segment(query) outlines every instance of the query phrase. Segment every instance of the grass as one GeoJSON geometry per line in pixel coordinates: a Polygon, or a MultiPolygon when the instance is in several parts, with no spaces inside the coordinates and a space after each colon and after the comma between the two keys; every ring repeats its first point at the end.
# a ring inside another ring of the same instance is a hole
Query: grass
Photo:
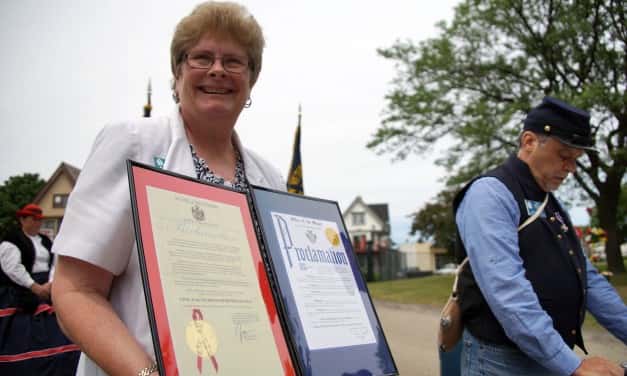
{"type": "MultiPolygon", "coordinates": [[[[443,276],[437,275],[427,277],[406,279],[390,281],[369,283],[368,288],[373,299],[400,303],[425,305],[437,308],[443,307],[451,291],[454,277],[450,275],[443,276]]],[[[627,274],[619,274],[611,277],[610,281],[624,301],[627,301],[627,274]]],[[[584,329],[602,329],[591,314],[587,314],[584,324],[584,329]]],[[[599,270],[606,270],[605,264],[595,264],[599,270]]]]}
{"type": "Polygon", "coordinates": [[[405,279],[381,282],[368,283],[368,286],[371,296],[375,299],[400,303],[428,305],[436,307],[443,307],[451,292],[454,276],[450,275],[443,276],[439,275],[425,277],[405,279]]]}

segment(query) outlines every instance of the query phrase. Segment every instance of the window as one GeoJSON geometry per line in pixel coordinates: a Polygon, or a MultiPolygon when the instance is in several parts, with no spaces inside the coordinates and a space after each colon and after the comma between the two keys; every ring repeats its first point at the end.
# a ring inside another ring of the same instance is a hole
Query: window
{"type": "Polygon", "coordinates": [[[68,195],[69,194],[54,194],[53,197],[53,208],[65,208],[67,203],[68,195]]]}
{"type": "Polygon", "coordinates": [[[55,218],[45,218],[42,222],[40,230],[40,232],[47,236],[53,240],[55,236],[58,229],[58,225],[59,219],[55,218]]]}
{"type": "Polygon", "coordinates": [[[352,221],[353,225],[364,225],[365,223],[365,213],[361,212],[355,212],[357,213],[352,213],[352,221]]]}
{"type": "Polygon", "coordinates": [[[57,227],[56,228],[57,223],[57,219],[53,218],[48,218],[43,220],[41,225],[41,229],[46,229],[50,230],[55,231],[57,227]]]}

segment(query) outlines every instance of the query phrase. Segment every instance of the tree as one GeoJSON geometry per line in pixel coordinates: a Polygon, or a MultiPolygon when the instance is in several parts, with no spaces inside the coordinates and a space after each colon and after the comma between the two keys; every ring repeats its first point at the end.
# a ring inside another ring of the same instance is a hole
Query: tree
{"type": "Polygon", "coordinates": [[[22,175],[9,177],[0,188],[0,239],[4,238],[6,234],[15,224],[15,214],[18,209],[31,202],[40,189],[45,185],[45,181],[36,174],[26,173],[22,175]]]}
{"type": "Polygon", "coordinates": [[[409,153],[427,153],[442,139],[449,146],[446,155],[436,161],[450,172],[446,182],[450,186],[459,185],[479,173],[497,165],[517,149],[517,136],[526,113],[546,95],[554,96],[591,111],[594,137],[601,153],[587,152],[579,163],[574,178],[585,199],[594,201],[599,212],[599,222],[608,235],[606,250],[609,268],[616,273],[625,271],[619,251],[616,208],[627,165],[627,56],[627,3],[619,0],[592,0],[570,1],[540,0],[466,0],[456,7],[454,18],[450,24],[439,23],[439,36],[416,44],[410,41],[398,41],[390,47],[378,50],[379,54],[396,62],[397,75],[386,98],[386,107],[381,125],[367,145],[379,153],[392,152],[397,159],[404,159],[409,153]]]}
{"type": "MultiPolygon", "coordinates": [[[[618,241],[620,245],[627,240],[627,184],[623,184],[622,188],[617,209],[617,227],[618,241]]],[[[598,227],[600,223],[598,215],[598,211],[595,207],[589,210],[590,218],[590,223],[591,227],[598,227]]]]}
{"type": "Polygon", "coordinates": [[[454,255],[454,247],[456,235],[453,214],[450,206],[456,192],[455,190],[444,190],[439,193],[433,201],[429,202],[421,209],[415,213],[411,228],[411,235],[419,234],[418,235],[420,241],[431,241],[434,247],[446,249],[450,255],[454,255]]]}

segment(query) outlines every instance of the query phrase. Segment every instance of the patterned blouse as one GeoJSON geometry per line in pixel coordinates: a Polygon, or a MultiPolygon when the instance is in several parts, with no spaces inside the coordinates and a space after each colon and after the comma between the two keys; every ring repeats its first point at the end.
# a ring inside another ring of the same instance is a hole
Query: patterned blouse
{"type": "Polygon", "coordinates": [[[190,144],[191,151],[195,168],[197,179],[214,184],[223,185],[237,190],[242,192],[246,192],[248,187],[248,183],[246,179],[243,161],[239,150],[235,148],[237,162],[236,163],[234,181],[227,181],[222,177],[217,175],[209,168],[204,159],[200,158],[196,153],[194,147],[190,144]]]}

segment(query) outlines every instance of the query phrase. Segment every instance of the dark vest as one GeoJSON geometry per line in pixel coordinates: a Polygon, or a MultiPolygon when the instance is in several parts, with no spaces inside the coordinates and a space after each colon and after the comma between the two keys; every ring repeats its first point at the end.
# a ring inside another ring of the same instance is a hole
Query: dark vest
{"type": "MultiPolygon", "coordinates": [[[[526,278],[530,281],[542,307],[552,319],[554,327],[571,348],[576,344],[585,351],[581,331],[581,326],[585,317],[586,281],[586,264],[579,241],[567,214],[562,209],[553,195],[549,193],[549,200],[541,216],[519,232],[519,250],[523,263],[526,278]]],[[[516,346],[507,336],[486,302],[474,278],[470,264],[466,265],[460,276],[458,288],[464,326],[476,337],[487,342],[503,345],[516,346]]],[[[455,214],[467,190],[476,179],[483,177],[494,177],[501,181],[511,192],[516,200],[520,211],[520,225],[534,212],[528,213],[526,200],[542,202],[546,194],[537,184],[527,164],[513,155],[500,166],[474,179],[461,190],[455,198],[453,204],[455,214]]],[[[466,251],[457,231],[456,254],[459,261],[466,257],[466,251]]]]}
{"type": "MultiPolygon", "coordinates": [[[[4,241],[12,243],[20,250],[22,263],[27,271],[32,275],[32,271],[35,260],[35,248],[30,238],[26,236],[21,229],[17,229],[12,231],[5,237],[4,241]]],[[[0,285],[16,285],[4,272],[0,267],[0,285]]],[[[50,252],[52,244],[51,240],[46,236],[40,233],[42,245],[50,252]]],[[[53,258],[51,253],[50,255],[49,262],[49,267],[51,266],[53,258]]]]}

